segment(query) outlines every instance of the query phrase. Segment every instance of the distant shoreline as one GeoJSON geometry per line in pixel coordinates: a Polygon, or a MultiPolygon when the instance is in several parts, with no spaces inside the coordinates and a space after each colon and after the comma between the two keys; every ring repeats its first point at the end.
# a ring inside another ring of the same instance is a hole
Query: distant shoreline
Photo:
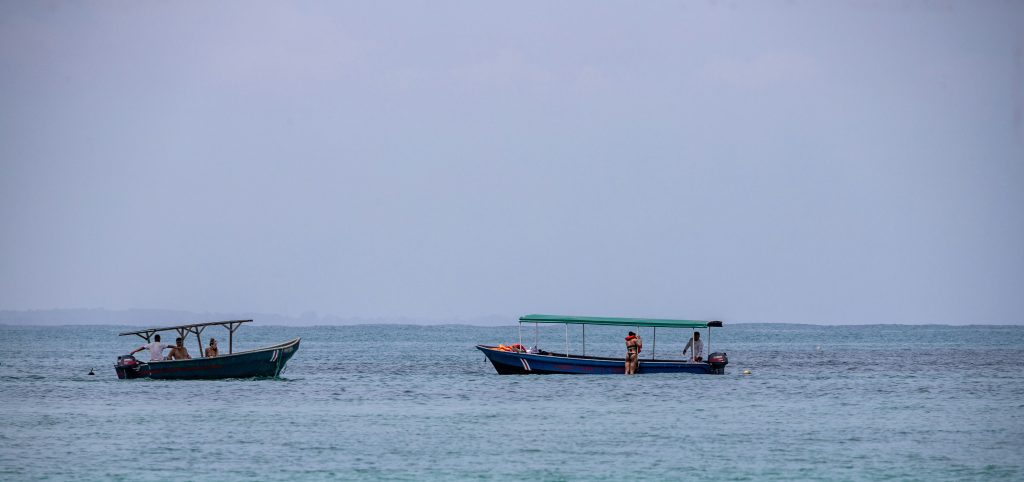
{"type": "MultiPolygon", "coordinates": [[[[496,314],[445,318],[441,317],[412,317],[406,316],[384,317],[369,317],[325,315],[309,312],[294,316],[271,313],[194,312],[182,310],[149,309],[110,310],[102,308],[78,309],[12,310],[0,310],[0,325],[13,326],[126,326],[131,327],[162,326],[209,321],[240,319],[253,319],[260,326],[314,327],[321,326],[368,326],[379,325],[402,326],[473,326],[482,327],[515,326],[518,315],[504,315],[496,314]]],[[[955,324],[943,323],[870,322],[836,323],[751,321],[733,322],[723,319],[727,326],[759,325],[840,327],[847,326],[1024,326],[1024,319],[1017,323],[1002,323],[968,322],[955,324]]]]}
{"type": "Polygon", "coordinates": [[[0,325],[49,326],[80,326],[84,325],[131,326],[158,326],[235,319],[253,319],[262,326],[338,326],[361,325],[441,325],[498,326],[514,322],[516,316],[488,315],[472,317],[453,317],[449,319],[438,317],[427,317],[417,318],[404,316],[386,317],[370,317],[325,315],[309,312],[296,316],[283,315],[274,313],[242,312],[194,312],[182,310],[149,309],[110,310],[102,308],[85,308],[81,309],[11,310],[0,310],[0,325]]]}

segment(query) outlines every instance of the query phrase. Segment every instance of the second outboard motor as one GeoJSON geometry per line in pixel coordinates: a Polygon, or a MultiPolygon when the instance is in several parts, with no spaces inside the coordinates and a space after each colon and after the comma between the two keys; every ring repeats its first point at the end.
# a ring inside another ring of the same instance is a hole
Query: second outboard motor
{"type": "Polygon", "coordinates": [[[136,378],[140,376],[139,372],[140,364],[134,356],[130,355],[123,355],[118,357],[117,362],[115,365],[115,369],[119,379],[127,379],[136,378]]]}
{"type": "Polygon", "coordinates": [[[716,352],[710,354],[707,361],[711,366],[713,374],[724,374],[724,369],[728,362],[727,354],[724,352],[716,352]]]}

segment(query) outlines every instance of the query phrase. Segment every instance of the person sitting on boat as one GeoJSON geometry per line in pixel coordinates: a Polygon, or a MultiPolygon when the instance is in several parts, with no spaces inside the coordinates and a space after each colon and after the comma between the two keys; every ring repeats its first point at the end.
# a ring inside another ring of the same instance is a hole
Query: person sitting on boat
{"type": "Polygon", "coordinates": [[[183,339],[179,337],[180,338],[176,338],[176,345],[172,347],[169,353],[167,358],[170,360],[186,360],[191,358],[187,350],[183,345],[183,339]]]}
{"type": "Polygon", "coordinates": [[[639,353],[642,349],[642,340],[634,332],[630,331],[625,339],[627,352],[625,360],[625,374],[630,375],[636,373],[639,362],[639,353]]]}
{"type": "Polygon", "coordinates": [[[129,353],[129,355],[133,355],[138,352],[149,349],[150,355],[150,361],[160,361],[164,360],[163,353],[164,348],[170,348],[170,345],[161,343],[161,338],[159,334],[155,334],[153,342],[141,346],[129,353]]]}
{"type": "Polygon", "coordinates": [[[218,352],[217,343],[216,339],[211,337],[209,342],[209,346],[205,349],[204,353],[204,357],[214,357],[218,356],[218,352]]]}
{"type": "Polygon", "coordinates": [[[698,362],[703,361],[703,344],[700,338],[700,332],[694,332],[692,337],[684,348],[683,355],[686,355],[688,349],[691,353],[691,361],[698,362]]]}

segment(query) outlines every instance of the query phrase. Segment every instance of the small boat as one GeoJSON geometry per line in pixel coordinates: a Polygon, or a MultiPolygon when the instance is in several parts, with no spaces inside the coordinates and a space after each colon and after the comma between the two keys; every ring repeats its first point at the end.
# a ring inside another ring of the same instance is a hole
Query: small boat
{"type": "Polygon", "coordinates": [[[199,357],[183,360],[170,360],[141,362],[131,355],[123,355],[118,357],[115,369],[119,379],[151,378],[156,379],[220,379],[231,378],[276,377],[280,374],[288,360],[294,355],[300,345],[300,337],[277,345],[237,353],[233,353],[233,334],[244,323],[252,322],[254,320],[230,320],[223,321],[155,328],[120,333],[119,336],[136,335],[149,343],[155,333],[166,331],[176,331],[179,337],[185,340],[189,334],[194,334],[199,343],[199,354],[204,353],[201,338],[203,330],[210,326],[222,326],[228,329],[229,335],[228,354],[207,358],[199,357]]]}
{"type": "Polygon", "coordinates": [[[677,373],[722,374],[728,362],[727,354],[723,352],[711,353],[706,361],[698,361],[683,359],[659,359],[655,357],[657,328],[707,329],[708,352],[710,349],[710,327],[722,327],[722,321],[706,321],[636,318],[587,317],[554,315],[526,315],[519,318],[520,343],[509,346],[477,345],[499,374],[624,374],[625,358],[586,356],[586,325],[622,326],[627,327],[651,327],[654,331],[653,344],[650,357],[641,357],[636,373],[677,373]],[[522,323],[558,323],[566,325],[566,349],[564,353],[556,353],[538,349],[525,349],[522,345],[522,323]],[[571,323],[583,326],[583,354],[569,354],[568,327],[571,323]]]}

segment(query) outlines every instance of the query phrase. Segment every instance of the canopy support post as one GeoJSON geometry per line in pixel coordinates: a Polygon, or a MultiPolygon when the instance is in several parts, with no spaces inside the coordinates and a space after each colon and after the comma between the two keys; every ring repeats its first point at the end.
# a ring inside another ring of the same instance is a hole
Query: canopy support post
{"type": "Polygon", "coordinates": [[[711,352],[711,328],[710,326],[706,329],[708,329],[708,347],[707,352],[709,356],[711,352]]]}
{"type": "Polygon", "coordinates": [[[197,339],[197,345],[199,350],[196,356],[197,358],[203,356],[203,348],[201,338],[201,334],[205,327],[193,327],[192,330],[195,334],[197,339]]]}
{"type": "Polygon", "coordinates": [[[519,345],[522,346],[522,322],[519,322],[518,326],[519,340],[519,345]]]}
{"type": "Polygon", "coordinates": [[[538,348],[539,351],[539,323],[535,323],[535,341],[534,348],[538,348]]]}
{"type": "Polygon", "coordinates": [[[568,324],[565,324],[565,355],[568,359],[569,353],[569,343],[568,328],[568,324]]]}
{"type": "Polygon", "coordinates": [[[582,324],[582,353],[585,358],[585,352],[585,324],[582,324]]]}
{"type": "MultiPolygon", "coordinates": [[[[232,338],[234,337],[234,333],[242,327],[242,321],[238,321],[230,326],[230,327],[227,329],[231,331],[230,336],[232,338]]],[[[232,346],[231,347],[232,342],[229,338],[227,341],[227,353],[228,355],[234,352],[232,346]]]]}
{"type": "Polygon", "coordinates": [[[241,325],[241,321],[236,323],[230,323],[226,326],[229,330],[229,354],[233,354],[233,334],[241,325]]]}
{"type": "Polygon", "coordinates": [[[656,328],[658,327],[653,327],[653,336],[652,357],[652,361],[655,360],[656,344],[656,328]]]}

